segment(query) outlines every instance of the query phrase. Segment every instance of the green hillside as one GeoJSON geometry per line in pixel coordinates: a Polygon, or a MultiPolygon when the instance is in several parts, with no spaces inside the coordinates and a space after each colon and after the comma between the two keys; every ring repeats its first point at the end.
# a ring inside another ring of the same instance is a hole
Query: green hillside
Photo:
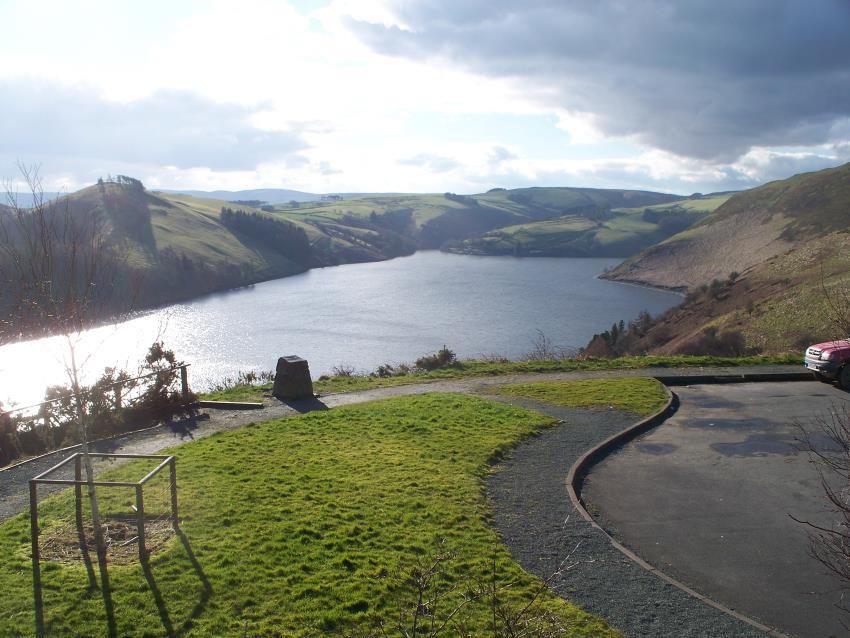
{"type": "Polygon", "coordinates": [[[517,238],[533,247],[521,254],[597,255],[620,254],[671,234],[668,222],[678,215],[688,226],[698,213],[679,207],[675,196],[652,192],[569,188],[496,189],[479,195],[433,194],[400,194],[360,195],[345,200],[338,196],[326,201],[253,206],[184,194],[147,191],[139,180],[123,177],[115,181],[100,182],[49,204],[58,211],[67,211],[80,222],[102,219],[106,243],[121,255],[111,290],[115,291],[101,315],[129,308],[139,309],[182,300],[212,292],[294,274],[314,267],[382,260],[409,254],[419,249],[442,249],[493,254],[516,253],[517,238]],[[495,242],[485,250],[478,247],[491,236],[515,238],[503,248],[495,242]]]}
{"type": "Polygon", "coordinates": [[[457,252],[473,254],[495,254],[525,256],[629,256],[682,230],[703,219],[728,199],[728,195],[713,197],[696,197],[643,206],[606,208],[604,202],[594,207],[582,208],[574,213],[540,221],[534,221],[498,228],[450,245],[448,249],[457,252]]]}
{"type": "Polygon", "coordinates": [[[688,291],[684,303],[621,341],[618,352],[648,352],[656,354],[745,351],[771,353],[802,349],[806,344],[850,335],[850,163],[839,167],[795,176],[736,194],[702,222],[639,254],[606,275],[612,279],[679,288],[688,291]]]}

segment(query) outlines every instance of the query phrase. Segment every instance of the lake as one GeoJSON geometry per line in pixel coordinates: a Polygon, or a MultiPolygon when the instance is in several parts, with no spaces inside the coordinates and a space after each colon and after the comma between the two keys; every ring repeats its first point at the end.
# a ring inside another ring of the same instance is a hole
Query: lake
{"type": "MultiPolygon", "coordinates": [[[[279,356],[295,354],[308,360],[314,378],[341,364],[369,372],[382,363],[408,362],[445,345],[464,358],[498,354],[515,360],[531,350],[540,331],[557,346],[573,349],[586,345],[593,334],[609,328],[614,321],[634,319],[642,309],[655,315],[680,302],[676,294],[597,279],[597,275],[620,262],[616,259],[482,257],[423,251],[407,257],[381,262],[315,269],[302,274],[216,294],[142,314],[120,324],[93,329],[82,335],[76,351],[85,358],[84,375],[91,380],[108,365],[134,370],[149,344],[158,337],[183,360],[192,364],[188,374],[193,389],[202,390],[240,370],[273,370],[279,356]]],[[[47,338],[0,347],[0,400],[21,405],[39,402],[48,383],[66,383],[63,358],[67,350],[61,338],[47,338]]]]}

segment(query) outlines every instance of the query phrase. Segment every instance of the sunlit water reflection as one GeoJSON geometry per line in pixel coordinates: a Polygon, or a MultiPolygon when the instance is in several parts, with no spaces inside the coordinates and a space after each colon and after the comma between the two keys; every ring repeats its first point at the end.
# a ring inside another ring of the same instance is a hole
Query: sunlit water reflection
{"type": "MultiPolygon", "coordinates": [[[[325,268],[167,307],[115,325],[94,329],[82,335],[76,349],[87,379],[95,377],[108,365],[134,370],[149,344],[159,337],[190,365],[190,384],[200,390],[241,370],[271,370],[280,355],[296,354],[308,359],[314,378],[344,363],[360,370],[371,370],[381,363],[410,361],[445,344],[462,356],[503,355],[514,359],[530,351],[539,329],[557,345],[573,349],[584,345],[593,334],[609,327],[615,321],[634,318],[643,308],[655,314],[679,302],[675,294],[598,280],[596,275],[619,262],[615,259],[472,257],[428,251],[390,261],[325,268]]],[[[19,405],[41,401],[46,385],[66,382],[64,360],[69,352],[63,339],[54,337],[0,347],[0,400],[14,399],[19,405]]]]}

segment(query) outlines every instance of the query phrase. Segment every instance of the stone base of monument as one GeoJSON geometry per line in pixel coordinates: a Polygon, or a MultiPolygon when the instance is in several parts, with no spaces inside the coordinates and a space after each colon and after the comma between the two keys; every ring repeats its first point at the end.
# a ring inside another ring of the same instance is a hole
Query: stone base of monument
{"type": "Polygon", "coordinates": [[[312,382],[307,361],[297,356],[292,355],[278,358],[272,394],[279,399],[289,400],[309,398],[314,398],[312,382]]]}

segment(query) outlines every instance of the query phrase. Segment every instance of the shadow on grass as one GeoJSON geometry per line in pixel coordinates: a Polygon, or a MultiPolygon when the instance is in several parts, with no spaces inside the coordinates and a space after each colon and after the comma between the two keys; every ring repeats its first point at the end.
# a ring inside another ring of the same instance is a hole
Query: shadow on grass
{"type": "Polygon", "coordinates": [[[306,398],[286,400],[281,400],[281,402],[299,413],[305,413],[315,411],[323,411],[329,409],[327,405],[316,397],[308,397],[306,398]]]}
{"type": "Polygon", "coordinates": [[[193,608],[189,616],[179,627],[175,628],[170,615],[164,598],[153,574],[149,559],[145,558],[141,563],[142,568],[145,578],[152,593],[163,627],[170,638],[179,637],[193,627],[194,620],[202,614],[212,593],[212,587],[193,551],[187,537],[182,530],[177,529],[176,534],[183,546],[186,553],[201,584],[201,591],[199,599],[193,608]]]}

